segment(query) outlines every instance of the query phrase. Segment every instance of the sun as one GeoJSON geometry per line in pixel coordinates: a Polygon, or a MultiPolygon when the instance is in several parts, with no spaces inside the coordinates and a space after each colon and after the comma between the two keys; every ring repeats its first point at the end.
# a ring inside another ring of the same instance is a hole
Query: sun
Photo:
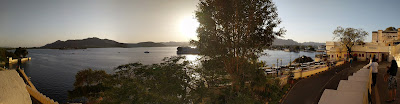
{"type": "Polygon", "coordinates": [[[186,37],[186,39],[190,39],[197,40],[197,35],[196,31],[199,25],[198,21],[193,17],[191,16],[187,16],[189,17],[186,17],[181,21],[180,26],[180,30],[182,35],[186,37]]]}

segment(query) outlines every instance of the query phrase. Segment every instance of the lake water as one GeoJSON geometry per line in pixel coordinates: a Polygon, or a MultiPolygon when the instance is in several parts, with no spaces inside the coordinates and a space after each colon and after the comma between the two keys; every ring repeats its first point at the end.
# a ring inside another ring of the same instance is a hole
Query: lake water
{"type": "MultiPolygon", "coordinates": [[[[177,56],[176,51],[176,47],[144,47],[142,48],[93,48],[78,50],[67,50],[45,49],[29,49],[29,57],[32,57],[32,60],[25,63],[21,66],[25,69],[26,74],[30,77],[32,82],[40,92],[53,99],[62,103],[67,102],[67,91],[73,89],[73,84],[75,80],[75,74],[79,71],[89,68],[97,70],[104,70],[109,73],[112,73],[114,68],[120,65],[135,62],[140,62],[144,64],[148,64],[159,63],[164,57],[177,56]],[[149,54],[143,53],[149,50],[149,54]]],[[[276,61],[279,57],[279,65],[282,58],[282,65],[288,65],[291,56],[292,61],[298,56],[305,55],[314,58],[316,53],[302,52],[297,53],[280,51],[266,50],[269,55],[260,57],[260,60],[267,62],[268,65],[276,64],[276,61]]],[[[200,56],[194,55],[184,55],[189,60],[193,61],[200,56]]]]}

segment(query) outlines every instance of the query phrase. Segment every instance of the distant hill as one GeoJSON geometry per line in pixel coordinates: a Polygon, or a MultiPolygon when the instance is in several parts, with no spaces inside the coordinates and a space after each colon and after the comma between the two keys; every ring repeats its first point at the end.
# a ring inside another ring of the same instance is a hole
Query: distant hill
{"type": "MultiPolygon", "coordinates": [[[[156,47],[175,46],[190,46],[189,42],[161,42],[157,43],[153,42],[149,42],[129,43],[121,43],[113,40],[105,39],[101,39],[94,37],[90,38],[78,40],[72,40],[62,41],[58,40],[54,42],[41,47],[39,48],[59,49],[72,49],[91,48],[99,48],[118,47],[123,47],[127,48],[136,47],[156,47]]],[[[325,45],[325,43],[309,42],[299,43],[291,39],[281,39],[277,38],[273,43],[273,45],[309,45],[316,46],[325,45]]]]}
{"type": "Polygon", "coordinates": [[[89,38],[80,40],[72,40],[62,41],[58,40],[54,42],[41,47],[42,48],[59,49],[73,49],[90,48],[99,48],[116,47],[126,47],[126,44],[117,42],[112,40],[105,39],[101,39],[94,37],[93,38],[89,38]]]}
{"type": "Polygon", "coordinates": [[[100,48],[119,47],[129,48],[134,47],[163,47],[168,46],[161,43],[149,42],[131,43],[120,43],[113,40],[104,39],[100,39],[95,37],[91,38],[90,38],[79,40],[72,40],[62,41],[58,40],[54,42],[41,47],[39,48],[58,49],[74,49],[93,48],[100,48]]]}
{"type": "Polygon", "coordinates": [[[176,42],[170,41],[172,42],[160,42],[160,43],[165,45],[168,46],[190,46],[189,42],[176,42]]]}
{"type": "Polygon", "coordinates": [[[306,46],[310,45],[315,46],[325,45],[325,43],[311,42],[306,42],[300,43],[291,39],[285,39],[287,40],[283,39],[280,39],[278,38],[274,40],[273,45],[308,45],[306,46]]]}
{"type": "Polygon", "coordinates": [[[166,45],[160,43],[150,42],[142,42],[138,43],[128,43],[127,42],[126,47],[130,48],[128,47],[165,47],[166,45]]]}
{"type": "Polygon", "coordinates": [[[277,39],[274,40],[273,45],[299,45],[301,44],[291,39],[287,39],[287,40],[277,38],[277,39]]]}
{"type": "Polygon", "coordinates": [[[307,46],[311,45],[314,46],[318,46],[325,45],[325,43],[311,42],[304,42],[300,44],[304,45],[308,45],[307,46]]]}

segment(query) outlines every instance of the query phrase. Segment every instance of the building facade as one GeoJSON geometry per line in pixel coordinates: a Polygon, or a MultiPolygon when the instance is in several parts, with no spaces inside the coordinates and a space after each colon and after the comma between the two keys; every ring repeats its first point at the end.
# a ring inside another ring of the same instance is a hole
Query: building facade
{"type": "MultiPolygon", "coordinates": [[[[370,42],[365,42],[365,44],[355,45],[351,48],[352,50],[351,56],[352,54],[353,58],[355,58],[360,61],[365,61],[370,59],[374,57],[380,61],[391,61],[393,58],[394,54],[397,54],[396,49],[400,48],[400,47],[396,47],[400,42],[400,29],[399,27],[398,31],[385,31],[381,30],[375,31],[372,32],[372,41],[370,42]]],[[[340,42],[335,42],[330,41],[326,42],[326,51],[328,56],[329,54],[329,60],[335,61],[336,60],[344,60],[348,58],[350,54],[347,53],[347,48],[343,46],[340,42]]]]}

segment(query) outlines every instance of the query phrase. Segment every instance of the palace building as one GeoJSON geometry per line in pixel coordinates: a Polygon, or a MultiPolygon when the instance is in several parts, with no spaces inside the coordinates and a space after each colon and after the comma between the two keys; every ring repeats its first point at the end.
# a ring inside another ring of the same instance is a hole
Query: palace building
{"type": "MultiPolygon", "coordinates": [[[[379,61],[390,61],[394,58],[398,59],[396,57],[396,56],[400,51],[398,52],[400,48],[400,36],[400,28],[396,31],[385,31],[381,30],[375,31],[372,32],[372,41],[370,42],[366,42],[363,44],[358,44],[353,46],[351,55],[355,58],[360,61],[365,61],[371,59],[372,57],[376,57],[379,61]]],[[[326,43],[326,52],[329,57],[329,60],[343,60],[347,58],[348,56],[346,47],[342,46],[340,42],[336,42],[328,41],[326,43]]]]}

